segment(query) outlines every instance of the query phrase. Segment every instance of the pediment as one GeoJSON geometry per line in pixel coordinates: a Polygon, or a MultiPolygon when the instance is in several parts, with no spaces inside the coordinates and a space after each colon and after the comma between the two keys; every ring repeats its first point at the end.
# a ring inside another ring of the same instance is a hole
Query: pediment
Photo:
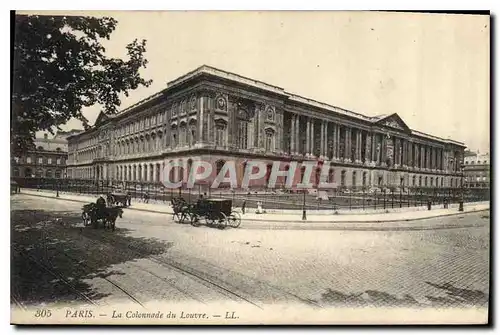
{"type": "Polygon", "coordinates": [[[109,119],[109,115],[108,117],[104,112],[100,112],[100,113],[97,118],[95,122],[95,126],[97,126],[103,123],[109,119]]]}
{"type": "Polygon", "coordinates": [[[376,124],[387,127],[407,132],[411,131],[410,129],[399,116],[400,115],[394,114],[390,115],[379,120],[375,122],[376,124]]]}

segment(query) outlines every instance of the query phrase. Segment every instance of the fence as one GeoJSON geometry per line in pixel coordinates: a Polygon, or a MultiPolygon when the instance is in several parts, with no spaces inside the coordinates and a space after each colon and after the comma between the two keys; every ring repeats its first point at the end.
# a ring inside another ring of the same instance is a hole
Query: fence
{"type": "Polygon", "coordinates": [[[295,191],[278,189],[270,190],[249,190],[211,189],[206,185],[197,185],[192,189],[188,188],[168,189],[161,183],[132,182],[80,179],[21,178],[13,178],[22,188],[28,188],[84,194],[104,194],[119,190],[130,194],[133,201],[143,200],[146,193],[150,201],[168,203],[172,198],[181,197],[190,203],[197,200],[201,196],[233,199],[233,207],[241,207],[244,203],[247,208],[256,208],[259,201],[266,209],[305,209],[309,210],[320,209],[328,210],[347,209],[385,209],[409,207],[432,205],[442,205],[458,203],[462,200],[466,202],[486,201],[490,200],[490,189],[456,188],[433,188],[429,187],[407,188],[385,188],[379,189],[355,188],[351,189],[347,188],[330,190],[325,193],[314,190],[299,190],[295,191]]]}

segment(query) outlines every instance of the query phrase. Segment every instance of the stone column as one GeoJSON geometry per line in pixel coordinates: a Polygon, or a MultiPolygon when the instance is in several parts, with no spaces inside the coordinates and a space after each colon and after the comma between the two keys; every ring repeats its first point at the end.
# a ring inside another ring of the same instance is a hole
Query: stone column
{"type": "Polygon", "coordinates": [[[296,152],[295,147],[296,140],[295,139],[295,114],[291,114],[291,118],[290,137],[290,150],[291,154],[294,154],[296,152]]]}
{"type": "Polygon", "coordinates": [[[361,158],[360,152],[361,153],[360,149],[361,145],[361,133],[359,129],[356,129],[355,132],[355,147],[356,145],[355,154],[355,161],[356,163],[360,162],[361,158]]]}
{"type": "Polygon", "coordinates": [[[326,160],[328,157],[328,143],[328,122],[324,120],[323,121],[323,125],[324,123],[323,130],[323,156],[326,160]]]}
{"type": "Polygon", "coordinates": [[[320,158],[322,158],[325,156],[324,153],[326,145],[325,144],[325,121],[323,120],[321,120],[320,135],[320,158]]]}
{"type": "Polygon", "coordinates": [[[309,156],[310,154],[310,119],[308,116],[306,119],[306,145],[304,149],[305,152],[304,152],[306,156],[309,156]]]}
{"type": "Polygon", "coordinates": [[[372,143],[371,138],[372,140],[372,136],[368,131],[366,134],[365,152],[365,156],[364,158],[365,164],[367,164],[371,163],[371,158],[372,156],[371,151],[372,143]]]}
{"type": "Polygon", "coordinates": [[[340,158],[340,125],[338,124],[334,124],[334,157],[337,162],[340,158]]]}
{"type": "Polygon", "coordinates": [[[311,156],[314,156],[315,139],[314,136],[314,123],[315,125],[314,119],[311,118],[310,121],[310,141],[309,139],[310,147],[309,152],[311,156]]]}
{"type": "Polygon", "coordinates": [[[294,140],[294,153],[298,155],[299,153],[300,155],[301,141],[299,133],[300,135],[300,117],[299,115],[295,115],[294,120],[295,125],[294,129],[295,133],[293,134],[294,140]]]}

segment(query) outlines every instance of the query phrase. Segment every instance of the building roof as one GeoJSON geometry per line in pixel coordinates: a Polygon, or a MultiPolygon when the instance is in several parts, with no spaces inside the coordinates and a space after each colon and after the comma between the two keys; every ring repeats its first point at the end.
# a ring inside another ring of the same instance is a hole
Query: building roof
{"type": "MultiPolygon", "coordinates": [[[[101,113],[96,120],[104,117],[109,118],[115,118],[131,112],[137,107],[148,102],[160,97],[169,90],[186,82],[202,75],[209,75],[239,83],[273,93],[281,95],[291,101],[302,103],[319,108],[373,123],[375,123],[390,116],[398,114],[387,114],[370,117],[359,113],[335,106],[324,103],[285,91],[283,88],[227,71],[221,70],[211,66],[203,65],[175,79],[168,82],[166,89],[151,95],[126,108],[117,114],[112,115],[101,113]]],[[[433,135],[410,129],[408,126],[408,130],[414,135],[429,139],[452,144],[465,147],[463,142],[442,138],[433,135]]],[[[94,129],[92,127],[89,131],[94,129]]]]}

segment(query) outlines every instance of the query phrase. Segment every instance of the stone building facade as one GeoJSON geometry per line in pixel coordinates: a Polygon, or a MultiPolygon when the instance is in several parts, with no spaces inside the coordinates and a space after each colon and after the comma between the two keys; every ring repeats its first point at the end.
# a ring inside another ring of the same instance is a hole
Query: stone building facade
{"type": "Polygon", "coordinates": [[[482,153],[466,152],[464,159],[464,179],[465,187],[470,188],[490,188],[490,157],[489,153],[482,153]]]}
{"type": "MultiPolygon", "coordinates": [[[[330,166],[328,180],[347,187],[383,187],[388,186],[459,187],[464,149],[463,143],[426,134],[409,128],[397,114],[370,117],[289,93],[282,88],[207,66],[203,66],[167,84],[165,89],[115,115],[100,114],[92,128],[82,133],[69,137],[68,174],[69,178],[86,178],[107,180],[160,182],[164,179],[163,168],[171,159],[181,161],[184,168],[172,172],[172,179],[187,181],[188,171],[195,160],[211,160],[218,168],[225,161],[235,161],[239,180],[242,176],[247,161],[251,159],[261,160],[269,164],[279,160],[283,170],[289,169],[289,161],[316,161],[330,166]]],[[[318,172],[311,177],[318,180],[318,172]]]]}
{"type": "Polygon", "coordinates": [[[66,178],[66,165],[68,153],[68,143],[66,139],[69,135],[74,135],[82,131],[80,130],[72,130],[67,132],[63,131],[58,131],[53,138],[49,138],[47,133],[43,137],[35,138],[32,149],[27,151],[25,154],[19,157],[12,157],[11,168],[11,177],[17,177],[30,178],[34,177],[43,178],[66,178]]]}

